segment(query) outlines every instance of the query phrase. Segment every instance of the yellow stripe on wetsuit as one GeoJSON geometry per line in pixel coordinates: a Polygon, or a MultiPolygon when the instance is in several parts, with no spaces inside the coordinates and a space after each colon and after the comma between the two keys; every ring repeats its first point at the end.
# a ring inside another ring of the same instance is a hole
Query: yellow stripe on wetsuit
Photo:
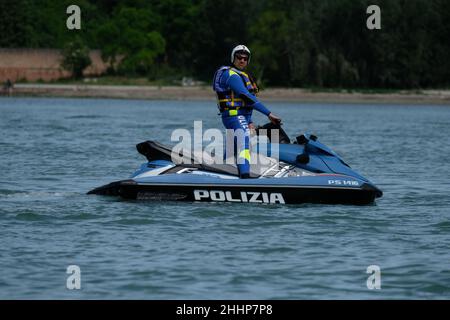
{"type": "Polygon", "coordinates": [[[239,153],[239,157],[242,158],[246,159],[246,160],[250,161],[250,153],[249,149],[245,149],[243,150],[239,153]]]}

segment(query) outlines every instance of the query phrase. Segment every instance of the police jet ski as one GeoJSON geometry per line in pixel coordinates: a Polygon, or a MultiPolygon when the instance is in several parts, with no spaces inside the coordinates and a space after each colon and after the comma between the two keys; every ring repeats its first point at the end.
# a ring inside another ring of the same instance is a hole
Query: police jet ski
{"type": "Polygon", "coordinates": [[[91,190],[88,194],[115,196],[127,199],[162,201],[195,201],[278,204],[294,204],[309,203],[366,205],[373,203],[375,199],[382,196],[382,191],[367,179],[350,168],[340,156],[319,141],[316,136],[304,134],[297,137],[293,144],[282,128],[277,145],[270,143],[270,131],[274,125],[268,124],[257,129],[258,134],[264,129],[269,129],[266,160],[264,165],[251,165],[250,179],[240,179],[236,165],[226,164],[206,164],[214,161],[195,162],[195,154],[189,155],[192,161],[173,160],[172,148],[154,141],[147,141],[137,144],[137,151],[148,159],[129,179],[117,181],[91,190]],[[274,148],[278,147],[278,159],[269,157],[274,148]]]}

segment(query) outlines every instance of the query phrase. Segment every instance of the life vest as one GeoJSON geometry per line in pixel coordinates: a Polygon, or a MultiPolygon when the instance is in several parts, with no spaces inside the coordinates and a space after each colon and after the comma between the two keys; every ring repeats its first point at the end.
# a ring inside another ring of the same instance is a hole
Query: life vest
{"type": "Polygon", "coordinates": [[[213,84],[213,88],[217,95],[218,105],[220,112],[231,110],[238,110],[246,107],[245,101],[239,97],[238,98],[231,89],[227,87],[223,87],[220,82],[223,73],[229,71],[230,75],[236,74],[240,76],[245,86],[251,94],[256,96],[259,91],[259,89],[254,79],[246,73],[235,68],[229,66],[225,66],[217,70],[214,76],[213,84]]]}

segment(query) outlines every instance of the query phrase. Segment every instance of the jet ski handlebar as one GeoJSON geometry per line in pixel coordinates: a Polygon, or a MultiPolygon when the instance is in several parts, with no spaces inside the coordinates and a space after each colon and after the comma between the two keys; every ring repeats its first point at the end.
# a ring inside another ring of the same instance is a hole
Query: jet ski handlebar
{"type": "Polygon", "coordinates": [[[291,142],[290,138],[288,136],[281,126],[281,124],[275,124],[271,122],[268,123],[262,126],[259,126],[255,129],[258,136],[263,134],[267,136],[270,142],[272,139],[271,140],[272,131],[270,130],[279,130],[279,143],[282,144],[290,144],[291,142]]]}

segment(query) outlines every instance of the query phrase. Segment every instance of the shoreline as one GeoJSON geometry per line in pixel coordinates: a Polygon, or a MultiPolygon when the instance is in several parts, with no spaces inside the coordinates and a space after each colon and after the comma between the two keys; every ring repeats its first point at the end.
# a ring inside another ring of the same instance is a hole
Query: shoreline
{"type": "MultiPolygon", "coordinates": [[[[14,85],[11,96],[28,97],[50,97],[95,98],[136,99],[165,100],[196,100],[215,101],[216,97],[210,86],[137,86],[119,85],[49,84],[19,84],[14,85]]],[[[261,91],[258,97],[263,101],[296,102],[320,102],[353,103],[382,103],[439,104],[450,105],[450,90],[433,90],[409,91],[405,90],[393,93],[329,92],[314,91],[310,89],[292,88],[270,88],[261,91]]],[[[3,88],[1,96],[9,96],[3,88]]]]}

